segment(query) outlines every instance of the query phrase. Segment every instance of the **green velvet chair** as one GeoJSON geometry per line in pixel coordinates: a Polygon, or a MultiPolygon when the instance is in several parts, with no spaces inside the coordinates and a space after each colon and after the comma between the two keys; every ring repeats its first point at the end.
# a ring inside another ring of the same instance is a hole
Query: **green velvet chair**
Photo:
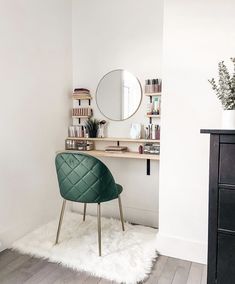
{"type": "Polygon", "coordinates": [[[76,202],[84,203],[83,221],[85,221],[86,211],[86,207],[88,203],[97,203],[97,212],[98,236],[99,256],[101,256],[101,211],[100,204],[114,199],[118,199],[119,203],[120,217],[123,231],[125,230],[124,225],[123,213],[122,208],[120,195],[122,191],[122,186],[115,183],[114,179],[111,173],[104,163],[103,163],[98,159],[92,156],[82,153],[73,153],[63,152],[58,154],[57,155],[55,161],[59,186],[61,196],[64,200],[63,201],[60,217],[55,244],[58,244],[60,231],[64,213],[66,202],[66,200],[76,202]]]}

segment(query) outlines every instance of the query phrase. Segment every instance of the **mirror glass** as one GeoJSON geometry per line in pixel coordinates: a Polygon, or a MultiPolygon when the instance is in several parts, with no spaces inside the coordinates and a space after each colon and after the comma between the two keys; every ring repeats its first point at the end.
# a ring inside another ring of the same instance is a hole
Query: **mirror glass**
{"type": "Polygon", "coordinates": [[[128,71],[122,70],[115,70],[108,73],[101,79],[97,88],[96,95],[96,99],[97,105],[102,114],[109,119],[119,121],[124,120],[132,116],[138,109],[140,105],[142,97],[142,89],[140,83],[136,77],[128,71]]]}

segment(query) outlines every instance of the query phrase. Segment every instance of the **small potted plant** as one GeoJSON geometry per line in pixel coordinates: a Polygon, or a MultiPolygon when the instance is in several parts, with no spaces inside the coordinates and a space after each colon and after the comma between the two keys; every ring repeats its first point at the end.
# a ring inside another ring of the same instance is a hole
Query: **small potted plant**
{"type": "Polygon", "coordinates": [[[226,66],[223,61],[218,63],[219,75],[219,80],[217,85],[214,78],[213,78],[209,81],[212,86],[212,88],[216,93],[217,96],[220,100],[222,104],[223,108],[222,127],[225,129],[235,129],[235,58],[230,58],[233,63],[234,67],[234,71],[232,75],[231,76],[226,66]]]}
{"type": "Polygon", "coordinates": [[[98,121],[100,120],[94,119],[89,118],[86,122],[85,125],[88,132],[89,137],[92,138],[96,138],[97,136],[98,131],[100,122],[98,121]]]}

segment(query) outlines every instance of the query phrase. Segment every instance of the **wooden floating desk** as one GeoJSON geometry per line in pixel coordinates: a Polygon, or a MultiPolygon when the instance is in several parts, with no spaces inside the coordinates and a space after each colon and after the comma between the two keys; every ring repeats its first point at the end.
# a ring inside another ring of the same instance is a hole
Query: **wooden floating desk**
{"type": "Polygon", "coordinates": [[[66,150],[60,152],[78,153],[84,153],[92,156],[99,157],[107,157],[120,158],[135,159],[154,160],[159,161],[160,159],[160,155],[150,154],[140,154],[137,152],[130,152],[118,153],[108,152],[100,150],[81,151],[75,150],[66,150]]]}
{"type": "MultiPolygon", "coordinates": [[[[65,150],[65,152],[82,153],[80,152],[97,157],[105,157],[118,158],[133,159],[137,159],[146,160],[147,162],[147,175],[150,175],[150,160],[160,161],[160,155],[152,154],[141,154],[137,152],[130,152],[128,151],[120,153],[109,152],[102,150],[79,151],[77,150],[65,150]]],[[[84,138],[72,137],[68,137],[67,140],[84,141],[89,141],[110,142],[116,142],[119,147],[120,142],[133,143],[156,143],[160,144],[160,140],[152,139],[139,139],[123,138],[117,137],[95,138],[84,138]]]]}

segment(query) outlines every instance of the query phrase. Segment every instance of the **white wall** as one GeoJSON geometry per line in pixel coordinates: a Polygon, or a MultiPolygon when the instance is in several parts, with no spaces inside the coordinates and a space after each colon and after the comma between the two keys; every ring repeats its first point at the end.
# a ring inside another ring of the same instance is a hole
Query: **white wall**
{"type": "MultiPolygon", "coordinates": [[[[66,0],[49,0],[45,1],[27,0],[0,0],[0,99],[1,150],[0,205],[0,240],[5,246],[29,230],[53,217],[59,211],[60,201],[54,167],[54,154],[56,150],[65,147],[63,143],[70,114],[71,102],[71,2],[66,0]]],[[[208,158],[209,142],[208,137],[199,134],[200,128],[215,128],[220,126],[221,108],[206,79],[217,75],[217,61],[234,56],[235,42],[235,20],[234,16],[235,2],[231,0],[220,1],[164,0],[164,65],[163,80],[164,86],[161,144],[160,205],[158,248],[161,253],[172,256],[202,262],[206,262],[208,182],[208,158]]],[[[103,75],[113,69],[124,68],[136,75],[144,84],[144,79],[161,75],[162,43],[162,1],[149,0],[145,1],[73,0],[73,86],[89,87],[94,95],[99,81],[103,75]]],[[[115,159],[104,159],[118,182],[124,186],[123,203],[127,219],[135,222],[152,225],[158,225],[158,162],[151,163],[151,176],[146,176],[146,165],[144,161],[115,159]]],[[[108,136],[128,136],[131,122],[147,123],[145,116],[147,99],[145,97],[139,110],[132,118],[122,122],[109,122],[108,136]]],[[[117,215],[117,204],[112,202],[104,208],[105,214],[117,215]]],[[[92,106],[95,111],[95,118],[103,118],[93,100],[92,106]]]]}
{"type": "Polygon", "coordinates": [[[70,97],[72,84],[72,79],[71,1],[65,0],[46,0],[42,1],[34,0],[0,0],[0,7],[0,112],[1,137],[0,172],[0,240],[5,248],[13,241],[42,223],[46,222],[59,213],[61,203],[55,173],[54,161],[55,151],[64,147],[64,139],[67,134],[67,127],[69,120],[70,97]]]}
{"type": "Polygon", "coordinates": [[[164,0],[164,42],[163,46],[164,54],[163,62],[164,70],[163,78],[164,86],[162,122],[160,183],[160,214],[159,219],[160,233],[158,237],[158,246],[160,253],[200,262],[206,262],[208,191],[208,159],[209,141],[207,136],[199,134],[200,128],[220,128],[221,106],[206,80],[217,75],[217,62],[224,59],[229,64],[229,58],[234,56],[235,44],[235,19],[234,14],[235,4],[233,0],[218,1],[210,0],[206,1],[200,0],[196,1],[180,0],[164,0]]]}
{"type": "MultiPolygon", "coordinates": [[[[88,87],[91,91],[94,98],[95,92],[100,79],[108,72],[115,69],[125,69],[129,71],[139,78],[143,85],[145,79],[161,76],[162,42],[162,32],[163,0],[142,0],[138,1],[132,0],[111,1],[107,0],[94,1],[90,0],[73,0],[73,83],[74,87],[88,87]]],[[[158,224],[158,162],[151,162],[151,176],[146,176],[146,161],[134,160],[112,159],[102,159],[112,171],[116,180],[124,186],[123,201],[126,219],[134,222],[157,226],[158,224]]],[[[131,118],[122,122],[115,122],[109,121],[108,128],[108,136],[121,137],[128,137],[130,128],[132,122],[136,122],[147,124],[146,109],[147,98],[144,98],[139,111],[131,118]]],[[[102,213],[115,216],[117,215],[117,205],[114,201],[105,205],[102,213]]],[[[98,110],[96,106],[95,100],[92,100],[92,106],[94,110],[94,117],[105,119],[98,110]]],[[[136,151],[138,146],[134,146],[136,151]]]]}

